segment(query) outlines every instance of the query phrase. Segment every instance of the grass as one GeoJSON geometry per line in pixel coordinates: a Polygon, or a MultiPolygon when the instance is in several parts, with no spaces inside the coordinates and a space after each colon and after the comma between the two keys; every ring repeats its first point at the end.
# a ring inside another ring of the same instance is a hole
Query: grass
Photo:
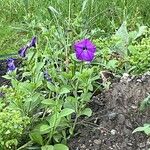
{"type": "Polygon", "coordinates": [[[72,23],[72,19],[79,18],[78,25],[82,26],[81,30],[90,30],[94,29],[99,28],[105,31],[106,35],[114,32],[120,25],[125,18],[128,22],[128,27],[131,29],[135,28],[137,23],[143,24],[149,26],[150,24],[150,20],[149,16],[150,10],[150,0],[112,0],[114,1],[106,0],[101,0],[103,1],[95,0],[63,0],[65,1],[57,0],[44,0],[46,1],[38,0],[0,0],[1,5],[0,6],[0,19],[1,17],[0,26],[1,27],[0,34],[0,58],[8,54],[16,53],[20,47],[34,35],[41,35],[41,32],[45,29],[49,29],[53,25],[63,26],[65,29],[66,25],[63,25],[63,22],[66,22],[67,24],[72,23]],[[48,11],[49,5],[51,9],[48,11]]]}

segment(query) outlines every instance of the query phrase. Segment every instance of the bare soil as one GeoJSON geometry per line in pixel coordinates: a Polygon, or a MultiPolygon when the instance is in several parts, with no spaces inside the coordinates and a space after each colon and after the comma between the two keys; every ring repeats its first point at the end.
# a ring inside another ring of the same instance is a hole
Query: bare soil
{"type": "Polygon", "coordinates": [[[89,118],[81,119],[76,129],[76,134],[70,141],[69,139],[69,144],[70,150],[148,150],[150,147],[150,139],[143,133],[136,133],[132,134],[133,130],[139,126],[143,126],[144,123],[150,123],[150,111],[143,112],[139,111],[139,106],[142,100],[147,97],[148,92],[150,92],[150,75],[146,74],[139,77],[124,77],[119,81],[113,83],[111,88],[94,97],[90,103],[89,102],[89,106],[93,111],[93,115],[89,118]]]}

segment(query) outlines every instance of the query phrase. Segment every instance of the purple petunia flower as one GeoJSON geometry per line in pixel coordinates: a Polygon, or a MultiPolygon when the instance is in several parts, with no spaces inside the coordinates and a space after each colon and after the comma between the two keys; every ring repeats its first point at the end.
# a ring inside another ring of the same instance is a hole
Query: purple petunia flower
{"type": "Polygon", "coordinates": [[[7,71],[10,72],[16,69],[14,62],[14,59],[10,58],[7,60],[7,71]]]}
{"type": "Polygon", "coordinates": [[[96,51],[96,47],[91,41],[87,39],[84,39],[80,41],[75,43],[74,46],[75,51],[77,59],[82,61],[86,61],[90,62],[94,59],[94,55],[96,51]]]}
{"type": "Polygon", "coordinates": [[[28,48],[28,46],[24,47],[22,47],[18,52],[18,53],[21,57],[25,57],[26,56],[26,52],[28,48]]]}
{"type": "Polygon", "coordinates": [[[36,47],[37,39],[36,37],[33,37],[30,42],[28,46],[29,48],[34,47],[35,48],[36,47]]]}
{"type": "Polygon", "coordinates": [[[37,43],[37,38],[35,37],[33,37],[29,43],[25,46],[21,48],[18,52],[18,53],[21,57],[25,57],[26,55],[27,49],[33,47],[35,48],[37,43]]]}

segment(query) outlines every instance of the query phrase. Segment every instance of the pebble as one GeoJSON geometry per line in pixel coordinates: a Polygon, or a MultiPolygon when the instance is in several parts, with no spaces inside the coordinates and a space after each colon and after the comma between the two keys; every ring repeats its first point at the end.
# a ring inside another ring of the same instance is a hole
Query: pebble
{"type": "Polygon", "coordinates": [[[139,109],[137,108],[139,107],[135,105],[131,105],[131,108],[135,110],[139,109]]]}
{"type": "Polygon", "coordinates": [[[85,144],[83,144],[82,143],[81,148],[86,148],[85,144]]]}
{"type": "Polygon", "coordinates": [[[95,144],[100,145],[101,144],[101,140],[99,139],[95,139],[94,142],[95,144]]]}
{"type": "Polygon", "coordinates": [[[125,123],[128,128],[132,129],[132,125],[130,121],[128,120],[126,120],[125,123]]]}
{"type": "Polygon", "coordinates": [[[149,145],[150,145],[150,138],[148,138],[146,144],[149,145]]]}
{"type": "Polygon", "coordinates": [[[111,120],[113,120],[117,117],[117,113],[113,112],[112,112],[108,114],[108,118],[111,120]]]}
{"type": "Polygon", "coordinates": [[[138,80],[136,81],[141,83],[143,81],[140,79],[136,79],[138,80]]]}
{"type": "Polygon", "coordinates": [[[118,132],[117,131],[113,129],[109,132],[113,135],[114,135],[118,132]]]}
{"type": "Polygon", "coordinates": [[[144,148],[146,146],[144,141],[143,143],[136,144],[141,148],[144,148]]]}
{"type": "Polygon", "coordinates": [[[124,124],[125,120],[125,116],[123,114],[119,114],[118,117],[118,123],[120,124],[124,124]]]}
{"type": "Polygon", "coordinates": [[[131,147],[133,144],[131,143],[127,143],[127,145],[131,147]]]}

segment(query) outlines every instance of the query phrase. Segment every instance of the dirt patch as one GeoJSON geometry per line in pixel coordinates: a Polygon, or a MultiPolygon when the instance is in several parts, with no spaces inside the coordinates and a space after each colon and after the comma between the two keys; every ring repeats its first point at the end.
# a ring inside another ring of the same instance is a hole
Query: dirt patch
{"type": "Polygon", "coordinates": [[[4,79],[2,76],[6,74],[7,68],[6,61],[4,60],[0,60],[0,86],[5,85],[9,84],[8,83],[8,80],[4,79]]]}
{"type": "Polygon", "coordinates": [[[146,74],[138,78],[136,77],[124,77],[118,82],[113,83],[111,88],[107,91],[104,91],[100,94],[94,97],[93,98],[89,105],[93,112],[92,117],[79,121],[79,124],[76,129],[77,133],[69,142],[70,150],[148,150],[150,147],[150,140],[145,134],[141,133],[136,133],[132,134],[132,132],[136,127],[141,126],[145,123],[150,123],[150,110],[143,113],[139,111],[139,106],[141,101],[146,97],[148,92],[150,92],[150,75],[146,74]]]}

